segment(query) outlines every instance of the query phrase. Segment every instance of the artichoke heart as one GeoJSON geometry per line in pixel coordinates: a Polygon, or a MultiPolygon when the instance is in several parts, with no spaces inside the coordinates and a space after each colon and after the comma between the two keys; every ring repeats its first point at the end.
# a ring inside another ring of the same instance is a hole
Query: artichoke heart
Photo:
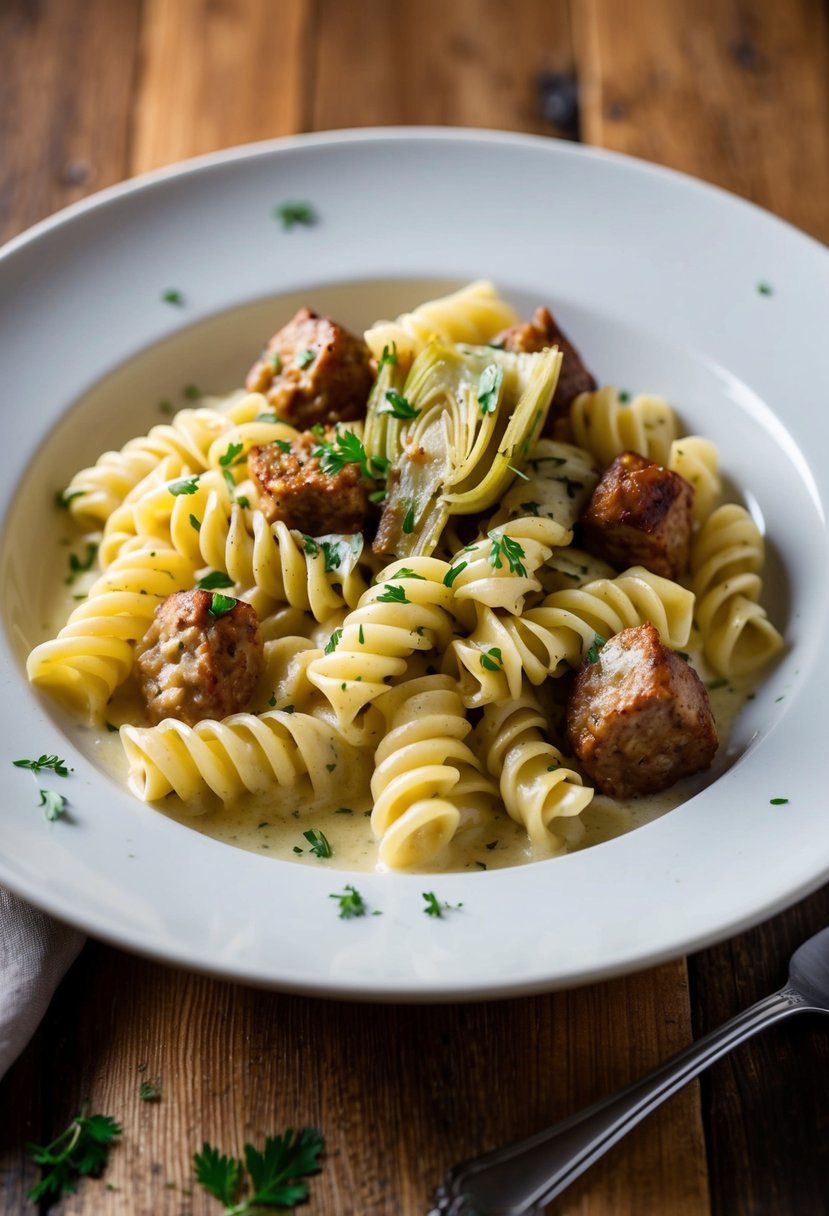
{"type": "Polygon", "coordinates": [[[480,513],[497,503],[516,475],[544,425],[557,384],[562,356],[555,346],[539,353],[504,351],[485,346],[447,345],[431,342],[415,360],[401,390],[406,416],[400,418],[388,404],[400,398],[389,387],[394,375],[384,367],[369,401],[366,433],[368,450],[389,460],[386,499],[373,551],[400,557],[432,553],[450,515],[480,513]]]}

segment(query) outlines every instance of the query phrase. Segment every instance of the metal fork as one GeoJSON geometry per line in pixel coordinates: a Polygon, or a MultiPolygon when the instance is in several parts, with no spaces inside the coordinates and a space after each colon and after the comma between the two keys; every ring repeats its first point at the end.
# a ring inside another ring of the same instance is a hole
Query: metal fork
{"type": "Polygon", "coordinates": [[[790,959],[788,984],[675,1055],[649,1074],[614,1095],[525,1140],[503,1147],[451,1168],[444,1183],[436,1189],[430,1216],[536,1216],[541,1210],[654,1109],[723,1055],[761,1030],[793,1014],[808,1012],[829,1013],[829,927],[804,942],[790,959]]]}

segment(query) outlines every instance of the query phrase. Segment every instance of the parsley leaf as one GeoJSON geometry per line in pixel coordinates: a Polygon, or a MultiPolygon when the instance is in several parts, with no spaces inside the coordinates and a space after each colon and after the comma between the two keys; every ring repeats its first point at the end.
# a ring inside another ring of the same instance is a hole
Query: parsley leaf
{"type": "Polygon", "coordinates": [[[63,796],[55,791],[47,789],[39,789],[40,797],[39,805],[45,807],[45,817],[51,822],[59,819],[65,810],[67,803],[67,799],[63,796]]]}
{"type": "Polygon", "coordinates": [[[240,442],[236,443],[231,442],[223,455],[219,457],[219,464],[223,467],[230,467],[235,463],[240,463],[237,459],[243,451],[243,443],[240,442]]]}
{"type": "Polygon", "coordinates": [[[341,919],[347,919],[361,917],[367,915],[367,907],[362,897],[353,885],[347,884],[343,892],[332,894],[328,897],[339,901],[339,915],[341,919]]]}
{"type": "Polygon", "coordinates": [[[305,349],[296,356],[295,361],[296,365],[301,369],[304,369],[310,366],[315,360],[317,356],[316,352],[311,349],[305,349]]]}
{"type": "Polygon", "coordinates": [[[162,292],[162,300],[166,303],[181,306],[184,302],[183,294],[177,289],[168,289],[162,292]]]}
{"type": "Polygon", "coordinates": [[[144,1080],[140,1083],[139,1090],[139,1099],[146,1102],[156,1102],[160,1101],[162,1095],[161,1084],[161,1078],[157,1077],[154,1082],[144,1080]]]}
{"type": "Polygon", "coordinates": [[[324,654],[329,654],[333,653],[342,637],[343,631],[342,627],[340,627],[335,629],[330,636],[329,640],[324,649],[324,654]]]}
{"type": "Polygon", "coordinates": [[[494,363],[488,365],[481,374],[478,387],[477,400],[482,414],[486,415],[495,411],[503,378],[503,369],[494,363]]]}
{"type": "Polygon", "coordinates": [[[169,493],[174,496],[185,495],[191,495],[196,493],[199,480],[199,475],[194,475],[190,477],[180,477],[169,482],[167,486],[169,493]]]}
{"type": "Polygon", "coordinates": [[[461,908],[464,904],[460,903],[455,905],[451,905],[445,902],[441,904],[433,892],[423,892],[423,898],[427,905],[421,910],[427,915],[436,918],[442,918],[444,911],[452,910],[461,908]]]}
{"type": "Polygon", "coordinates": [[[324,555],[324,566],[325,572],[330,572],[339,568],[342,560],[342,551],[341,546],[335,542],[325,541],[321,541],[320,546],[324,555]]]}
{"type": "Polygon", "coordinates": [[[206,590],[214,590],[222,588],[228,588],[234,586],[234,580],[225,572],[218,570],[210,572],[196,582],[196,588],[206,590]]]}
{"type": "Polygon", "coordinates": [[[403,586],[393,586],[387,583],[384,592],[377,596],[376,602],[406,604],[410,603],[403,586]]]}
{"type": "Polygon", "coordinates": [[[208,615],[217,618],[229,613],[234,609],[238,601],[234,598],[214,592],[208,611],[208,615]]]}
{"type": "Polygon", "coordinates": [[[595,633],[593,645],[588,650],[586,658],[588,663],[592,664],[597,662],[600,650],[605,644],[607,639],[599,633],[595,633]]]}
{"type": "Polygon", "coordinates": [[[393,341],[391,345],[391,352],[387,345],[384,345],[382,354],[378,364],[378,374],[384,365],[395,365],[398,361],[396,343],[393,341]]]}
{"type": "Polygon", "coordinates": [[[502,668],[502,652],[500,648],[496,647],[492,647],[481,654],[480,661],[482,667],[486,670],[496,672],[502,668]]]}
{"type": "Polygon", "coordinates": [[[418,417],[421,412],[419,408],[414,406],[403,396],[395,390],[386,390],[385,397],[387,403],[379,408],[378,413],[390,414],[394,418],[402,420],[409,420],[418,417]]]}
{"type": "Polygon", "coordinates": [[[323,832],[310,829],[303,833],[304,838],[310,843],[310,850],[317,858],[324,859],[330,858],[333,854],[330,844],[323,832]]]}
{"type": "Polygon", "coordinates": [[[455,580],[468,565],[467,561],[463,561],[456,566],[451,567],[444,576],[443,581],[444,585],[451,588],[455,580]]]}
{"type": "Polygon", "coordinates": [[[527,571],[522,561],[525,556],[522,546],[512,538],[493,529],[487,534],[492,543],[489,561],[494,568],[501,569],[503,565],[502,556],[506,558],[510,572],[521,577],[528,577],[527,571]]]}
{"type": "Polygon", "coordinates": [[[33,773],[38,773],[45,769],[51,769],[57,776],[67,777],[70,770],[66,767],[66,762],[55,755],[42,754],[37,760],[23,759],[13,761],[14,766],[31,770],[33,773]]]}
{"type": "Polygon", "coordinates": [[[402,525],[402,530],[404,534],[411,534],[414,529],[414,499],[405,500],[408,504],[402,525]]]}
{"type": "Polygon", "coordinates": [[[416,579],[422,581],[426,581],[424,576],[416,572],[412,569],[404,566],[400,568],[394,573],[388,576],[388,581],[399,579],[416,579]]]}
{"type": "Polygon", "coordinates": [[[122,1134],[122,1127],[111,1117],[101,1114],[86,1116],[82,1111],[55,1140],[44,1146],[27,1143],[26,1147],[34,1162],[44,1167],[43,1177],[26,1195],[33,1202],[56,1198],[76,1190],[77,1179],[82,1176],[99,1176],[106,1164],[111,1143],[122,1134]]]}
{"type": "Polygon", "coordinates": [[[315,540],[310,536],[306,534],[302,534],[302,541],[304,552],[310,556],[317,556],[319,552],[319,546],[315,540]]]}
{"type": "Polygon", "coordinates": [[[97,556],[98,551],[98,547],[97,543],[87,542],[85,552],[83,559],[73,552],[69,556],[69,573],[64,582],[69,585],[73,584],[80,574],[91,570],[97,556]]]}
{"type": "Polygon", "coordinates": [[[83,496],[86,492],[85,490],[78,490],[72,491],[66,489],[56,492],[54,500],[55,505],[63,509],[68,509],[69,505],[75,498],[83,496]]]}
{"type": "Polygon", "coordinates": [[[273,213],[275,218],[279,219],[284,229],[289,230],[298,224],[308,226],[313,225],[317,220],[317,216],[311,204],[303,201],[288,201],[275,207],[273,213]]]}
{"type": "Polygon", "coordinates": [[[347,464],[357,464],[363,477],[368,480],[383,479],[388,469],[388,460],[383,457],[374,457],[368,455],[362,442],[357,435],[350,431],[346,431],[337,434],[333,441],[323,439],[313,448],[313,455],[318,457],[321,471],[330,476],[337,476],[347,464]]]}

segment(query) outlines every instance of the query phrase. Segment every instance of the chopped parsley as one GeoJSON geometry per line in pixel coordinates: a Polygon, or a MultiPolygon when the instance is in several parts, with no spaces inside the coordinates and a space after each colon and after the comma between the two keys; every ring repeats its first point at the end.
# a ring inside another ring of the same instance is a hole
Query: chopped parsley
{"type": "Polygon", "coordinates": [[[302,534],[302,540],[304,552],[310,556],[316,556],[319,552],[319,546],[314,538],[306,534],[302,534]]]}
{"type": "Polygon", "coordinates": [[[86,1176],[98,1177],[105,1167],[113,1141],[122,1134],[122,1127],[111,1117],[99,1113],[88,1116],[81,1112],[58,1137],[44,1147],[27,1142],[26,1147],[34,1162],[44,1168],[43,1178],[26,1194],[30,1201],[54,1200],[76,1191],[78,1178],[86,1176]]]}
{"type": "Polygon", "coordinates": [[[454,905],[439,902],[437,898],[433,892],[424,892],[422,893],[426,906],[421,910],[427,915],[434,918],[442,918],[444,911],[453,910],[461,908],[464,904],[460,903],[454,905]]]}
{"type": "Polygon", "coordinates": [[[292,445],[289,440],[277,439],[273,441],[283,454],[289,454],[292,449],[292,445]]]}
{"type": "Polygon", "coordinates": [[[773,288],[767,281],[762,281],[757,284],[757,293],[766,296],[771,296],[773,293],[773,288]]]}
{"type": "Polygon", "coordinates": [[[210,572],[196,582],[196,589],[209,590],[225,589],[234,585],[234,580],[225,572],[217,570],[210,572]]]}
{"type": "Polygon", "coordinates": [[[389,414],[396,419],[405,420],[410,420],[418,417],[421,412],[419,408],[414,406],[396,390],[390,389],[385,392],[386,404],[380,407],[378,412],[389,414]]]}
{"type": "Polygon", "coordinates": [[[217,618],[227,614],[232,611],[238,602],[235,598],[223,595],[215,591],[212,596],[211,603],[208,609],[208,615],[217,618]]]}
{"type": "Polygon", "coordinates": [[[455,566],[451,567],[446,573],[443,579],[443,584],[451,589],[455,580],[462,572],[467,567],[468,563],[464,561],[455,566]]]}
{"type": "Polygon", "coordinates": [[[492,543],[489,559],[490,564],[496,569],[501,569],[503,565],[502,556],[506,558],[510,572],[521,577],[528,577],[527,571],[521,560],[526,556],[519,542],[493,529],[487,534],[492,543]]]}
{"type": "Polygon", "coordinates": [[[318,353],[311,349],[305,349],[296,356],[295,361],[296,365],[301,369],[309,367],[315,360],[318,353]]]}
{"type": "Polygon", "coordinates": [[[360,623],[358,633],[358,643],[361,645],[365,644],[364,628],[360,623]]]}
{"type": "Polygon", "coordinates": [[[83,490],[76,490],[72,491],[66,489],[56,492],[54,500],[55,505],[63,509],[68,509],[70,503],[75,499],[83,495],[87,492],[83,490]]]}
{"type": "Polygon", "coordinates": [[[347,883],[343,892],[332,894],[328,897],[339,901],[339,918],[348,919],[366,916],[368,910],[363,898],[353,885],[347,883]]]}
{"type": "Polygon", "coordinates": [[[171,288],[164,291],[163,292],[161,297],[163,302],[173,305],[180,306],[184,305],[184,296],[180,290],[171,288]]]}
{"type": "Polygon", "coordinates": [[[626,390],[621,390],[618,395],[619,403],[625,404],[629,402],[631,398],[630,392],[626,390]]]}
{"type": "Polygon", "coordinates": [[[329,640],[324,649],[324,654],[329,654],[333,653],[342,637],[343,633],[342,626],[334,630],[330,636],[329,640]]]}
{"type": "Polygon", "coordinates": [[[498,398],[503,379],[503,369],[493,362],[485,368],[480,377],[477,395],[477,400],[482,414],[486,415],[494,412],[497,407],[498,398]]]}
{"type": "Polygon", "coordinates": [[[534,501],[529,501],[520,504],[520,509],[528,515],[539,517],[540,505],[534,501]]]}
{"type": "Polygon", "coordinates": [[[496,647],[492,647],[481,654],[480,661],[482,667],[486,670],[493,672],[499,671],[502,667],[502,652],[500,648],[496,647]]]}
{"type": "Polygon", "coordinates": [[[399,579],[416,579],[422,581],[426,581],[423,575],[419,574],[412,569],[405,566],[400,568],[393,574],[388,576],[388,581],[399,579]]]}
{"type": "Polygon", "coordinates": [[[290,230],[297,225],[312,226],[317,220],[317,216],[311,204],[306,201],[287,201],[274,208],[273,212],[274,218],[278,219],[285,230],[290,230]]]}
{"type": "Polygon", "coordinates": [[[43,754],[35,760],[23,759],[13,761],[14,766],[31,770],[34,773],[39,773],[45,769],[51,770],[58,776],[67,777],[71,770],[67,768],[66,761],[61,759],[56,755],[43,754]]]}
{"type": "Polygon", "coordinates": [[[304,838],[309,842],[311,853],[318,858],[323,859],[329,859],[333,854],[330,844],[323,832],[310,829],[303,833],[304,838]]]}
{"type": "Polygon", "coordinates": [[[383,350],[377,369],[379,373],[383,366],[397,364],[398,360],[396,342],[392,341],[391,350],[385,344],[383,350]]]}
{"type": "Polygon", "coordinates": [[[770,804],[775,806],[780,805],[785,805],[789,803],[789,799],[782,797],[776,797],[770,799],[770,804]]]}
{"type": "Polygon", "coordinates": [[[40,797],[39,806],[43,806],[45,815],[48,821],[55,821],[61,817],[65,810],[67,805],[67,799],[62,795],[53,790],[45,789],[39,789],[40,797]]]}
{"type": "Polygon", "coordinates": [[[368,455],[362,442],[357,435],[350,431],[346,431],[337,434],[333,441],[322,439],[313,449],[313,455],[318,457],[321,471],[327,475],[332,476],[338,475],[347,464],[357,464],[363,477],[368,480],[377,480],[385,477],[389,463],[386,458],[368,455]]]}
{"type": "Polygon", "coordinates": [[[65,584],[72,585],[80,574],[91,570],[98,553],[98,544],[93,542],[87,542],[84,556],[80,557],[74,553],[69,554],[69,573],[65,579],[65,584]]]}
{"type": "Polygon", "coordinates": [[[159,1102],[162,1096],[161,1081],[161,1077],[156,1077],[155,1082],[151,1082],[146,1080],[142,1081],[139,1086],[139,1099],[146,1102],[159,1102]]]}
{"type": "Polygon", "coordinates": [[[244,1147],[244,1161],[221,1153],[208,1142],[204,1142],[200,1153],[194,1154],[193,1162],[197,1181],[211,1195],[225,1205],[225,1216],[245,1216],[266,1207],[291,1209],[308,1198],[308,1183],[301,1179],[320,1171],[319,1156],[324,1147],[323,1138],[315,1128],[304,1127],[295,1134],[289,1127],[282,1136],[266,1137],[262,1151],[247,1142],[244,1147]]]}
{"type": "Polygon", "coordinates": [[[194,475],[189,477],[181,477],[168,482],[167,489],[172,496],[188,495],[196,494],[199,480],[199,475],[194,475]]]}
{"type": "Polygon", "coordinates": [[[203,395],[200,388],[196,385],[191,383],[185,386],[182,390],[182,395],[189,400],[199,400],[203,395]]]}
{"type": "Polygon", "coordinates": [[[243,450],[243,443],[239,442],[235,443],[231,442],[223,455],[219,457],[219,464],[223,467],[231,467],[235,464],[240,462],[240,454],[243,450]]]}
{"type": "Polygon", "coordinates": [[[400,586],[392,586],[386,582],[384,592],[377,596],[377,602],[384,603],[389,603],[406,604],[410,603],[404,588],[400,586]]]}
{"type": "Polygon", "coordinates": [[[402,524],[402,530],[404,534],[411,534],[414,529],[414,499],[407,499],[408,506],[402,524]]]}
{"type": "Polygon", "coordinates": [[[330,572],[339,568],[342,558],[342,553],[341,546],[335,542],[323,541],[319,543],[324,555],[324,566],[325,572],[330,572]]]}
{"type": "Polygon", "coordinates": [[[588,664],[595,664],[598,660],[599,652],[606,643],[607,639],[599,633],[594,632],[594,642],[588,650],[586,657],[588,664]]]}
{"type": "Polygon", "coordinates": [[[200,532],[201,528],[201,523],[193,513],[189,513],[189,521],[191,526],[195,531],[200,532]]]}

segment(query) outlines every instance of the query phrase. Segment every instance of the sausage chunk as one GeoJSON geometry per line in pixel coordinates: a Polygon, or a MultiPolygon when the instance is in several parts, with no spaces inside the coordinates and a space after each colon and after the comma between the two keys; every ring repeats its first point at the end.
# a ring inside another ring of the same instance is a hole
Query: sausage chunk
{"type": "Polygon", "coordinates": [[[562,354],[562,366],[552,403],[551,418],[555,419],[566,414],[573,400],[581,393],[594,391],[597,386],[595,379],[585,366],[577,350],[561,330],[549,310],[543,306],[535,310],[532,321],[505,330],[492,341],[494,345],[502,344],[505,350],[524,352],[539,352],[553,345],[557,345],[562,354]]]}
{"type": "Polygon", "coordinates": [[[289,527],[313,536],[341,533],[350,534],[362,531],[369,506],[367,487],[357,464],[345,463],[339,472],[330,474],[321,470],[319,438],[306,432],[289,445],[282,441],[252,448],[248,455],[248,471],[260,489],[259,507],[270,523],[280,520],[289,527]]]}
{"type": "Polygon", "coordinates": [[[674,580],[688,567],[693,525],[692,508],[694,489],[683,477],[629,450],[618,456],[602,476],[581,519],[585,547],[621,570],[632,565],[644,565],[657,574],[674,580]]]}
{"type": "Polygon", "coordinates": [[[374,377],[370,352],[365,342],[335,322],[304,307],[271,338],[266,349],[247,375],[246,386],[249,391],[264,393],[278,415],[299,429],[308,429],[316,424],[328,425],[365,416],[367,399],[374,377]]]}
{"type": "Polygon", "coordinates": [[[249,604],[234,599],[232,609],[225,611],[227,598],[205,590],[197,589],[172,593],[156,609],[153,621],[137,647],[135,671],[150,720],[156,724],[165,718],[175,718],[192,726],[204,719],[221,719],[244,709],[249,703],[264,665],[264,652],[255,611],[249,604]]]}
{"type": "Polygon", "coordinates": [[[657,630],[650,622],[620,632],[605,643],[594,663],[587,662],[576,675],[567,706],[567,733],[570,749],[602,793],[621,798],[657,792],[694,773],[710,766],[718,745],[715,725],[705,687],[688,663],[661,643],[657,630]]]}

